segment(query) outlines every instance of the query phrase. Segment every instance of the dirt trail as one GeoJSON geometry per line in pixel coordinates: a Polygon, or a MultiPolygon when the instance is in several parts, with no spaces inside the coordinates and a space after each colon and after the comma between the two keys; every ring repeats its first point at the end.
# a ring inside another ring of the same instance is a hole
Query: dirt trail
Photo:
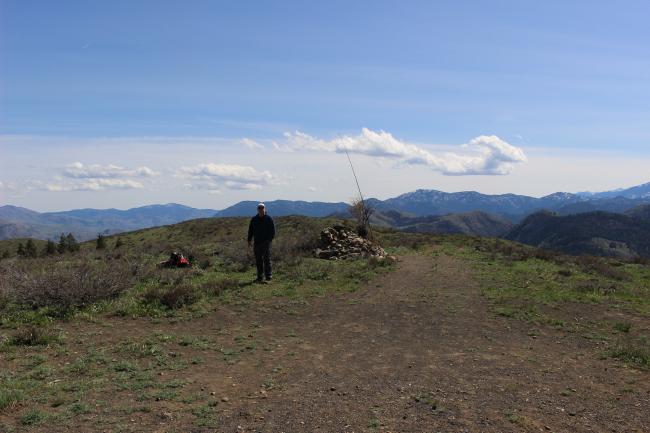
{"type": "MultiPolygon", "coordinates": [[[[207,317],[186,322],[155,324],[154,331],[199,336],[216,333],[226,343],[241,334],[257,341],[258,347],[225,364],[220,353],[202,353],[205,362],[174,375],[198,393],[214,393],[217,404],[219,432],[351,432],[374,431],[407,432],[650,432],[650,375],[609,360],[599,360],[599,347],[582,337],[550,328],[532,329],[534,325],[492,315],[466,262],[448,256],[414,255],[402,257],[395,271],[377,278],[355,293],[311,298],[307,303],[254,305],[239,312],[225,306],[207,317]]],[[[216,431],[196,425],[171,402],[162,402],[149,414],[133,415],[146,431],[216,431]]],[[[131,325],[127,327],[136,333],[151,332],[152,324],[131,325]]],[[[111,330],[104,335],[108,341],[125,337],[111,330]]]]}

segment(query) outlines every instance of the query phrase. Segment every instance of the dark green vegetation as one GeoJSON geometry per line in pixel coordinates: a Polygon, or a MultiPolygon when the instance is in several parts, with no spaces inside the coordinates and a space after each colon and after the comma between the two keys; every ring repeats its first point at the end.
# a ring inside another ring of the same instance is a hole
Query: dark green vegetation
{"type": "Polygon", "coordinates": [[[375,211],[370,218],[372,223],[408,232],[459,234],[496,237],[504,235],[513,227],[512,223],[503,217],[478,211],[437,216],[430,216],[414,217],[395,211],[375,211]]]}
{"type": "MultiPolygon", "coordinates": [[[[506,238],[547,249],[559,251],[569,254],[587,254],[609,256],[625,259],[632,259],[639,256],[650,258],[650,220],[620,214],[601,212],[593,212],[562,216],[548,212],[539,212],[528,217],[507,234],[506,238]]],[[[642,215],[642,207],[637,211],[642,215]]]]}
{"type": "MultiPolygon", "coordinates": [[[[21,238],[12,239],[4,240],[0,241],[0,261],[8,258],[17,256],[21,245],[24,251],[25,246],[30,239],[21,238]]],[[[34,244],[36,248],[37,252],[42,253],[45,249],[48,242],[36,239],[31,239],[34,244]]]]}

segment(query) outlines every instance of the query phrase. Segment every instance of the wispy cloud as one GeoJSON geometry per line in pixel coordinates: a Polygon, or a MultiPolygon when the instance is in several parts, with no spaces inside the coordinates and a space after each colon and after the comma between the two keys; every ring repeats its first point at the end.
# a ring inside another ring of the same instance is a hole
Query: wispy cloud
{"type": "Polygon", "coordinates": [[[402,141],[385,131],[374,131],[364,127],[359,135],[343,135],[330,140],[320,139],[298,131],[285,133],[283,142],[273,142],[275,149],[282,151],[302,151],[347,152],[369,156],[390,159],[400,163],[407,164],[425,165],[446,175],[504,175],[510,173],[514,165],[525,162],[527,158],[523,150],[510,144],[496,136],[479,136],[460,146],[460,152],[450,152],[434,153],[420,146],[402,141]]]}
{"type": "MultiPolygon", "coordinates": [[[[12,182],[0,181],[0,191],[3,191],[9,194],[13,194],[21,192],[21,188],[19,186],[16,182],[12,182]]],[[[26,191],[33,189],[34,181],[31,180],[23,182],[23,190],[26,191]]]]}
{"type": "Polygon", "coordinates": [[[97,178],[93,179],[85,179],[77,181],[66,181],[49,183],[45,184],[45,190],[53,192],[78,191],[98,191],[112,189],[124,190],[133,189],[140,189],[145,188],[143,184],[137,181],[129,179],[97,178]]]}
{"type": "Polygon", "coordinates": [[[276,177],[272,175],[269,171],[260,171],[250,166],[230,164],[204,163],[193,166],[180,168],[176,173],[176,177],[188,179],[192,181],[189,185],[195,189],[218,190],[223,187],[233,190],[257,190],[276,181],[276,177]]]}
{"type": "Polygon", "coordinates": [[[260,150],[265,148],[261,144],[254,140],[247,138],[242,138],[240,141],[241,144],[250,149],[255,150],[260,150]]]}
{"type": "Polygon", "coordinates": [[[135,169],[130,169],[111,164],[105,165],[95,164],[85,165],[80,162],[75,162],[68,165],[64,171],[63,174],[67,177],[79,179],[102,179],[132,177],[152,177],[157,175],[158,173],[144,165],[135,169]]]}

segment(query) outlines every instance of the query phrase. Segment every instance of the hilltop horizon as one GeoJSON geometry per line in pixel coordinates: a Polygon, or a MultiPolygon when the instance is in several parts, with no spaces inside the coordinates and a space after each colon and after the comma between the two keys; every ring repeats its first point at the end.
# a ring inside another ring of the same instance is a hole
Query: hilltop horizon
{"type": "MultiPolygon", "coordinates": [[[[21,208],[42,213],[51,213],[82,210],[114,210],[123,211],[135,209],[159,206],[182,206],[195,209],[221,211],[246,201],[261,201],[268,202],[283,201],[306,202],[337,203],[349,203],[353,198],[355,194],[351,194],[347,199],[335,200],[330,201],[315,199],[293,199],[282,197],[272,198],[268,198],[264,200],[236,200],[220,207],[205,207],[195,206],[188,202],[168,201],[170,202],[152,202],[123,207],[112,206],[106,207],[78,207],[56,208],[44,209],[36,207],[29,207],[11,203],[4,203],[0,202],[0,207],[5,206],[9,206],[21,208]]],[[[646,182],[638,185],[620,187],[605,191],[554,191],[543,195],[523,194],[510,192],[494,193],[486,193],[475,189],[471,190],[446,191],[441,189],[429,188],[419,188],[412,190],[403,192],[397,195],[380,197],[376,196],[366,196],[366,200],[385,200],[420,191],[435,191],[448,194],[471,193],[477,193],[488,196],[493,196],[514,195],[534,198],[538,199],[551,196],[557,194],[569,194],[587,198],[608,197],[614,197],[618,193],[622,193],[628,190],[633,190],[637,188],[647,188],[650,192],[650,182],[646,182]]]]}

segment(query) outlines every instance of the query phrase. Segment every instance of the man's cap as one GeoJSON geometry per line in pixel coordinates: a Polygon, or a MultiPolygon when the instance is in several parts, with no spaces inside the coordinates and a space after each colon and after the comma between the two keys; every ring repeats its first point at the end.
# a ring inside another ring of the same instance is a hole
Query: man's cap
{"type": "Polygon", "coordinates": [[[258,210],[260,208],[265,208],[265,204],[263,203],[259,203],[257,206],[258,210]]]}

